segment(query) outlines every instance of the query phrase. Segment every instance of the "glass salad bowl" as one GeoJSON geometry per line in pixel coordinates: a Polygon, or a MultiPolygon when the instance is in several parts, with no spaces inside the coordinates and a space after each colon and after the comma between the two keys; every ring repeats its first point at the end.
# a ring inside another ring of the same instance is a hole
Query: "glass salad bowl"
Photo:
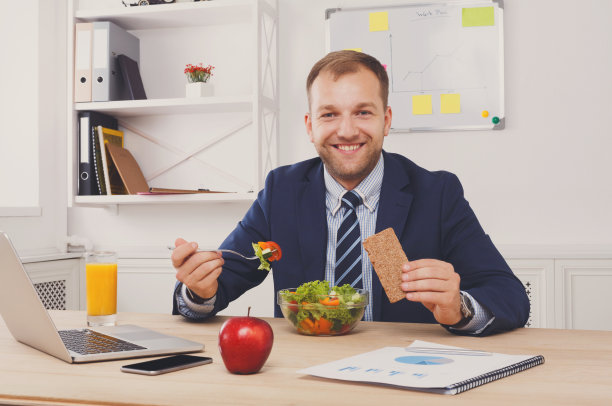
{"type": "Polygon", "coordinates": [[[345,334],[352,330],[362,318],[366,307],[369,302],[369,292],[362,289],[353,289],[349,284],[342,287],[335,287],[326,294],[316,293],[301,288],[284,289],[277,292],[277,302],[286,320],[301,334],[319,336],[331,336],[345,334]]]}

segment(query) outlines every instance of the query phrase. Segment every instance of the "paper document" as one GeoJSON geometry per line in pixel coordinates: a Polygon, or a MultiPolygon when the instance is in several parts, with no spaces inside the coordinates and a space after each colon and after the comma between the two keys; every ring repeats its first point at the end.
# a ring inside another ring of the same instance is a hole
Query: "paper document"
{"type": "Polygon", "coordinates": [[[521,355],[510,355],[472,350],[415,340],[409,347],[386,347],[370,352],[297,371],[299,373],[333,379],[392,385],[415,390],[448,394],[455,394],[543,363],[545,359],[541,356],[521,355]]]}

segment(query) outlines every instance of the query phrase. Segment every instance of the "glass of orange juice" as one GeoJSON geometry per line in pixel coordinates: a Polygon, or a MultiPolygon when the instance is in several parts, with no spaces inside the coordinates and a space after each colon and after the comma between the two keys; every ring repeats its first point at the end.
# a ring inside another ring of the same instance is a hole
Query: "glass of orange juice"
{"type": "Polygon", "coordinates": [[[87,320],[88,326],[106,326],[115,325],[116,321],[117,293],[117,256],[115,252],[109,251],[96,251],[88,253],[86,264],[86,287],[87,309],[87,320]]]}

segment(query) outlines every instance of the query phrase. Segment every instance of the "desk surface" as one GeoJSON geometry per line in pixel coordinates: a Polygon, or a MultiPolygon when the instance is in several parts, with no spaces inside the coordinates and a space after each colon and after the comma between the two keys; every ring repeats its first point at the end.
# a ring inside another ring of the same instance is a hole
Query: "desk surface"
{"type": "MultiPolygon", "coordinates": [[[[85,364],[68,364],[15,341],[0,318],[0,404],[60,404],[127,405],[250,404],[254,405],[293,404],[412,404],[425,405],[449,402],[472,405],[511,404],[609,404],[612,400],[612,332],[544,329],[519,329],[509,333],[483,338],[453,336],[438,325],[363,322],[349,335],[334,337],[310,337],[297,335],[284,319],[267,319],[273,327],[275,338],[273,350],[262,371],[254,375],[233,375],[226,371],[217,348],[217,334],[225,317],[218,317],[204,323],[189,323],[178,315],[119,313],[119,324],[130,323],[204,343],[204,354],[213,358],[213,364],[157,376],[144,376],[119,372],[120,366],[134,361],[124,360],[85,364]],[[389,387],[326,380],[295,373],[298,369],[388,346],[408,346],[415,338],[442,344],[512,354],[543,354],[547,360],[545,364],[454,396],[422,393],[389,387]]],[[[85,327],[85,313],[75,311],[52,311],[51,315],[59,329],[85,327]]]]}

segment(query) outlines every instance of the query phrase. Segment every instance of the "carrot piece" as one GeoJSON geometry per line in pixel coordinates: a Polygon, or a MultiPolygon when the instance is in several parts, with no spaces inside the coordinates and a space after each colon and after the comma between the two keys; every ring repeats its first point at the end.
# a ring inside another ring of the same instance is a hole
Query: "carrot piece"
{"type": "Polygon", "coordinates": [[[324,318],[320,318],[318,321],[318,332],[321,334],[329,334],[331,330],[331,328],[333,324],[328,320],[324,318]]]}
{"type": "Polygon", "coordinates": [[[310,332],[308,325],[303,321],[299,323],[298,327],[298,331],[305,332],[307,333],[310,332]]]}
{"type": "Polygon", "coordinates": [[[337,306],[341,303],[340,302],[338,298],[325,297],[325,298],[320,300],[320,303],[327,306],[337,306]]]}
{"type": "Polygon", "coordinates": [[[305,319],[301,322],[300,322],[299,326],[301,329],[303,331],[307,333],[314,333],[315,325],[313,321],[309,319],[305,319]]]}

